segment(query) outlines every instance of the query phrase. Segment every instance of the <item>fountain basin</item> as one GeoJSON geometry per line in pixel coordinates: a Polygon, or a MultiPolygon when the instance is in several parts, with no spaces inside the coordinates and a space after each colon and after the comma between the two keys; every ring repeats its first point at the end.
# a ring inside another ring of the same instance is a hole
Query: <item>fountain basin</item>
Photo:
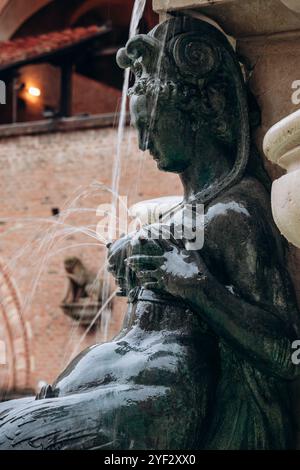
{"type": "Polygon", "coordinates": [[[287,171],[285,175],[274,181],[271,195],[272,209],[274,220],[280,231],[290,243],[300,248],[300,109],[280,121],[269,129],[265,137],[264,142],[264,152],[268,159],[287,171]]]}

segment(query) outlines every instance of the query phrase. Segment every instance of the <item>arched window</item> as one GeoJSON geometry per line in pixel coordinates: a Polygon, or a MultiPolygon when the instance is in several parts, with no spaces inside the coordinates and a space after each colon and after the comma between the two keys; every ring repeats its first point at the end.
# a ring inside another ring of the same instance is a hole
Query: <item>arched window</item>
{"type": "Polygon", "coordinates": [[[16,290],[12,281],[9,275],[0,262],[0,401],[14,394],[23,394],[27,392],[29,387],[30,359],[28,340],[26,332],[26,328],[22,318],[20,304],[16,290]]]}

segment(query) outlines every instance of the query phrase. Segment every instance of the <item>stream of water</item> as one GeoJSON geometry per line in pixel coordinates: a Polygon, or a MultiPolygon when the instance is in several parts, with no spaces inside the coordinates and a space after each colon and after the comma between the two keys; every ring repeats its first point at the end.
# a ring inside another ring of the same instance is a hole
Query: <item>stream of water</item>
{"type": "MultiPolygon", "coordinates": [[[[117,207],[119,195],[123,148],[126,123],[127,109],[127,98],[130,76],[130,70],[129,68],[124,71],[124,80],[122,94],[120,114],[118,128],[116,151],[113,165],[112,184],[112,207],[110,225],[108,232],[108,238],[111,239],[113,238],[112,228],[115,224],[114,216],[117,212],[117,207]]],[[[137,34],[139,24],[145,10],[146,0],[135,0],[131,20],[129,34],[129,39],[137,34]]],[[[101,331],[105,341],[108,337],[108,331],[111,318],[111,308],[105,308],[101,313],[101,331]]],[[[107,305],[107,300],[110,295],[110,274],[105,270],[103,281],[103,286],[102,295],[103,303],[107,305]]]]}

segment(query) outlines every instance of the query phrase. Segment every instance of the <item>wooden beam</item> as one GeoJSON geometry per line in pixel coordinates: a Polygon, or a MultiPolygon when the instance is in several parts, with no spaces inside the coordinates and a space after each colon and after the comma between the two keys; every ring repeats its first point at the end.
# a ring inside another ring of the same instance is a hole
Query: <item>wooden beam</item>
{"type": "MultiPolygon", "coordinates": [[[[14,124],[6,124],[0,125],[0,139],[16,136],[32,135],[56,132],[67,132],[82,131],[90,129],[109,127],[115,128],[119,118],[119,113],[107,113],[109,114],[104,114],[88,116],[75,116],[68,118],[58,118],[39,121],[21,122],[14,124]]],[[[130,116],[127,112],[126,119],[126,124],[129,125],[130,121],[130,116]]]]}
{"type": "Polygon", "coordinates": [[[60,111],[59,113],[61,117],[70,117],[72,114],[72,81],[73,65],[67,62],[66,64],[62,65],[61,70],[61,84],[60,107],[60,111]]]}

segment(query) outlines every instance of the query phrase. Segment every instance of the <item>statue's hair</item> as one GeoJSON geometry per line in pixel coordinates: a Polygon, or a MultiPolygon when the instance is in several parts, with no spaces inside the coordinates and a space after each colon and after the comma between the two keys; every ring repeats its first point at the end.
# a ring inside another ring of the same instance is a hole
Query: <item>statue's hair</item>
{"type": "Polygon", "coordinates": [[[169,79],[151,78],[139,78],[128,92],[129,96],[134,95],[146,95],[160,101],[161,105],[169,106],[173,104],[184,113],[187,113],[189,121],[192,122],[195,129],[207,129],[211,136],[223,143],[231,145],[236,142],[236,124],[234,118],[234,106],[232,93],[229,93],[229,88],[224,78],[218,77],[213,82],[209,83],[205,86],[201,86],[184,83],[183,81],[174,81],[169,79]]]}
{"type": "Polygon", "coordinates": [[[187,111],[196,126],[200,124],[202,128],[206,126],[211,135],[216,139],[226,144],[235,144],[236,152],[236,158],[232,169],[224,179],[205,189],[196,195],[198,202],[207,203],[225,190],[237,183],[245,173],[250,151],[250,132],[247,93],[240,65],[235,53],[225,35],[212,25],[203,21],[184,16],[178,16],[158,25],[147,35],[138,35],[129,40],[126,46],[118,52],[117,61],[122,68],[131,67],[136,76],[136,82],[131,92],[135,94],[152,94],[169,103],[174,99],[176,103],[183,111],[187,111]]]}

